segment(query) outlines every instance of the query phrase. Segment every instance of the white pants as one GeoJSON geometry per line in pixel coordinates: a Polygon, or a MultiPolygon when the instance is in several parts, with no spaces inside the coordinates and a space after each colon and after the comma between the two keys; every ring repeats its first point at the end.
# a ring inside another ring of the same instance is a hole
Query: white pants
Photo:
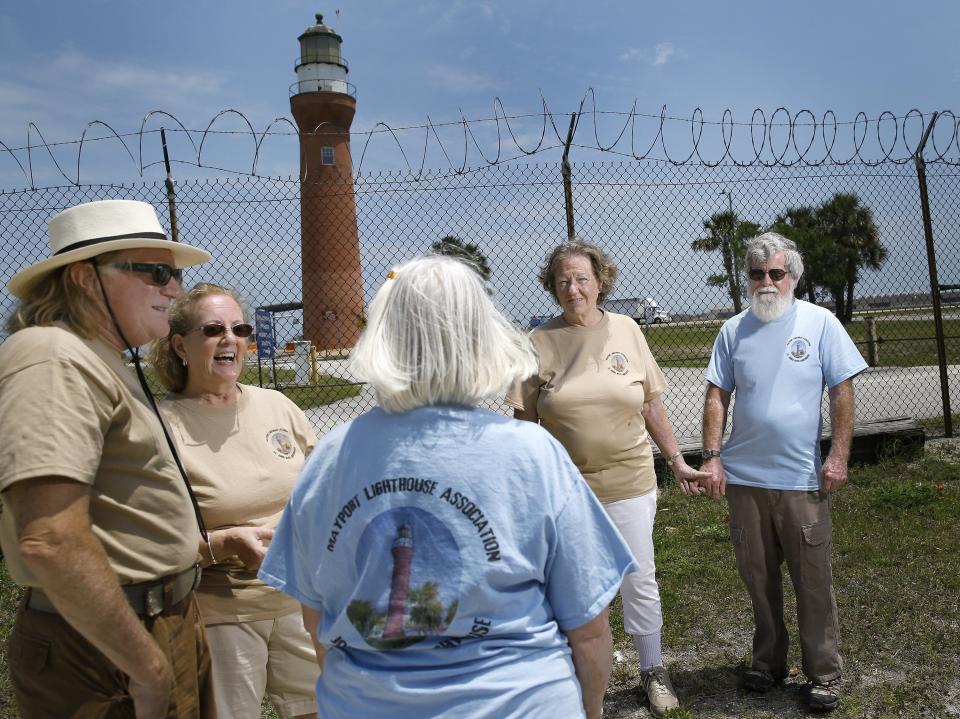
{"type": "Polygon", "coordinates": [[[287,719],[317,711],[315,688],[320,672],[311,638],[303,625],[301,613],[297,611],[277,618],[238,623],[208,625],[205,629],[211,654],[214,690],[220,719],[260,719],[262,701],[265,691],[280,717],[287,719]]]}
{"type": "Polygon", "coordinates": [[[653,539],[653,528],[657,504],[657,491],[653,490],[645,495],[624,500],[607,503],[603,505],[608,515],[617,527],[628,545],[640,569],[624,578],[620,593],[623,606],[624,630],[632,636],[660,633],[662,626],[662,615],[658,584],[656,580],[653,539]]]}

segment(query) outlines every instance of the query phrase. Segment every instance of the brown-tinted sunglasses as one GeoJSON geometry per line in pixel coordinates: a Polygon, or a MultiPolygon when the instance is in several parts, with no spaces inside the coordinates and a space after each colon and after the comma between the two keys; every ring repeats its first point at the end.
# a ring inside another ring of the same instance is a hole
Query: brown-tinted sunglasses
{"type": "Polygon", "coordinates": [[[254,329],[249,323],[237,323],[228,328],[227,326],[220,322],[211,322],[189,330],[186,334],[196,331],[200,331],[205,337],[212,338],[222,336],[229,329],[235,337],[242,338],[248,337],[253,333],[254,329]]]}

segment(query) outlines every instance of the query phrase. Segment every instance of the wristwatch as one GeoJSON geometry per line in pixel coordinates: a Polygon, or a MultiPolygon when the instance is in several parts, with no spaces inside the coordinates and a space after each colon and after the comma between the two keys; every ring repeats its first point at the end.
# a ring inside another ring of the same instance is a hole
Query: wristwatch
{"type": "Polygon", "coordinates": [[[704,460],[715,457],[719,458],[721,456],[721,452],[719,450],[707,449],[701,449],[701,458],[704,460]]]}

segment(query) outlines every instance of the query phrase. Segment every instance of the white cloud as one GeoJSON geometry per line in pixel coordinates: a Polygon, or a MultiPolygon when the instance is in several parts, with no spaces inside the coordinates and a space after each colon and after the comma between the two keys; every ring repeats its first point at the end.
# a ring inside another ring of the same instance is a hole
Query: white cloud
{"type": "Polygon", "coordinates": [[[681,50],[677,49],[672,42],[662,42],[656,44],[652,49],[632,47],[626,49],[620,54],[619,58],[621,62],[629,62],[638,61],[647,63],[655,66],[664,65],[676,60],[686,58],[686,54],[681,50]]]}
{"type": "Polygon", "coordinates": [[[460,93],[495,90],[499,87],[499,83],[488,75],[458,68],[447,65],[434,65],[428,69],[428,74],[438,86],[448,91],[460,93]]]}
{"type": "Polygon", "coordinates": [[[72,49],[60,54],[54,61],[51,69],[61,74],[64,80],[82,80],[88,89],[95,93],[105,93],[117,91],[139,94],[145,98],[156,97],[162,98],[173,94],[202,95],[218,92],[223,84],[220,78],[210,72],[172,71],[160,71],[128,62],[102,62],[72,49]]]}
{"type": "MultiPolygon", "coordinates": [[[[101,119],[121,134],[137,130],[146,112],[159,108],[171,113],[191,129],[205,126],[220,108],[218,104],[224,93],[225,79],[214,72],[189,68],[157,69],[131,61],[102,59],[70,47],[49,58],[23,57],[6,64],[0,72],[0,138],[8,147],[23,147],[30,122],[39,129],[30,132],[31,144],[46,141],[52,143],[77,140],[92,121],[101,119]]],[[[117,173],[125,177],[133,172],[126,152],[114,138],[106,142],[84,144],[81,178],[89,178],[99,163],[119,158],[117,173]]],[[[35,149],[32,156],[36,180],[42,184],[53,178],[59,182],[59,174],[46,150],[35,149]]],[[[75,176],[79,145],[63,144],[52,148],[53,155],[71,178],[75,176]]],[[[112,136],[108,130],[95,125],[88,133],[87,139],[112,136]]],[[[0,172],[7,174],[13,161],[5,151],[0,172]]],[[[128,137],[125,141],[130,152],[137,153],[137,141],[128,137]]],[[[152,160],[153,150],[149,145],[144,156],[145,162],[152,160]]],[[[152,120],[147,129],[156,129],[162,121],[152,120]]],[[[26,153],[22,150],[15,154],[26,164],[26,153]]]]}
{"type": "Polygon", "coordinates": [[[661,65],[666,64],[669,60],[676,52],[673,44],[669,42],[659,43],[655,46],[653,64],[656,65],[661,65]]]}

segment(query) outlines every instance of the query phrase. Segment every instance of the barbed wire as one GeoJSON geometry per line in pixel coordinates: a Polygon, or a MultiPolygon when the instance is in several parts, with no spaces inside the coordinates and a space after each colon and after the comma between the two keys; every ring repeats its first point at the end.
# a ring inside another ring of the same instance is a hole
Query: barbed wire
{"type": "MultiPolygon", "coordinates": [[[[664,104],[658,114],[638,112],[636,99],[628,112],[599,110],[593,88],[586,90],[576,113],[555,113],[540,93],[540,113],[508,114],[500,98],[494,98],[492,116],[469,119],[460,109],[460,119],[435,123],[429,115],[424,124],[392,127],[381,121],[368,130],[350,132],[350,147],[362,147],[354,171],[361,174],[374,142],[385,136],[398,153],[411,180],[423,177],[432,147],[442,156],[451,173],[471,172],[471,158],[479,158],[481,167],[502,164],[564,147],[566,137],[562,130],[574,114],[573,147],[588,152],[608,153],[637,161],[658,161],[674,165],[786,167],[859,164],[869,166],[911,162],[932,114],[913,109],[901,116],[885,110],[873,118],[860,111],[852,121],[839,121],[831,109],[818,116],[806,108],[794,113],[781,106],[768,115],[760,108],[753,110],[749,122],[736,122],[732,109],[725,109],[719,121],[707,119],[699,106],[686,119],[669,114],[664,104]],[[690,133],[685,147],[678,151],[679,140],[667,139],[674,125],[690,133]],[[601,139],[601,125],[616,122],[609,139],[601,139]],[[532,122],[540,126],[532,132],[521,132],[519,126],[532,122]],[[460,140],[443,139],[454,129],[460,140]],[[418,148],[419,160],[412,162],[413,148],[418,148]]],[[[144,161],[144,140],[164,128],[170,134],[184,135],[193,149],[190,158],[170,158],[179,165],[242,175],[261,176],[258,168],[267,138],[301,138],[305,135],[345,131],[326,122],[304,131],[287,117],[275,117],[259,133],[245,113],[235,109],[220,110],[203,129],[188,129],[175,115],[160,109],[146,113],[138,131],[120,133],[102,119],[87,124],[78,140],[48,142],[35,122],[27,123],[27,145],[11,146],[0,139],[0,157],[12,157],[29,187],[35,188],[34,154],[46,152],[57,171],[70,185],[81,185],[83,148],[94,142],[118,142],[140,176],[163,161],[144,161]],[[239,136],[251,138],[249,170],[227,169],[204,159],[204,147],[212,136],[239,136]],[[68,174],[53,150],[76,145],[75,175],[68,174]],[[223,130],[216,128],[226,117],[240,120],[245,130],[223,130]],[[90,136],[94,128],[105,130],[104,136],[90,136]],[[136,139],[137,156],[130,147],[136,139]],[[162,119],[161,127],[149,127],[162,119]]],[[[954,112],[944,109],[935,114],[935,126],[924,152],[926,160],[960,167],[960,121],[954,112]]],[[[309,167],[301,167],[301,180],[309,176],[309,167]]]]}

